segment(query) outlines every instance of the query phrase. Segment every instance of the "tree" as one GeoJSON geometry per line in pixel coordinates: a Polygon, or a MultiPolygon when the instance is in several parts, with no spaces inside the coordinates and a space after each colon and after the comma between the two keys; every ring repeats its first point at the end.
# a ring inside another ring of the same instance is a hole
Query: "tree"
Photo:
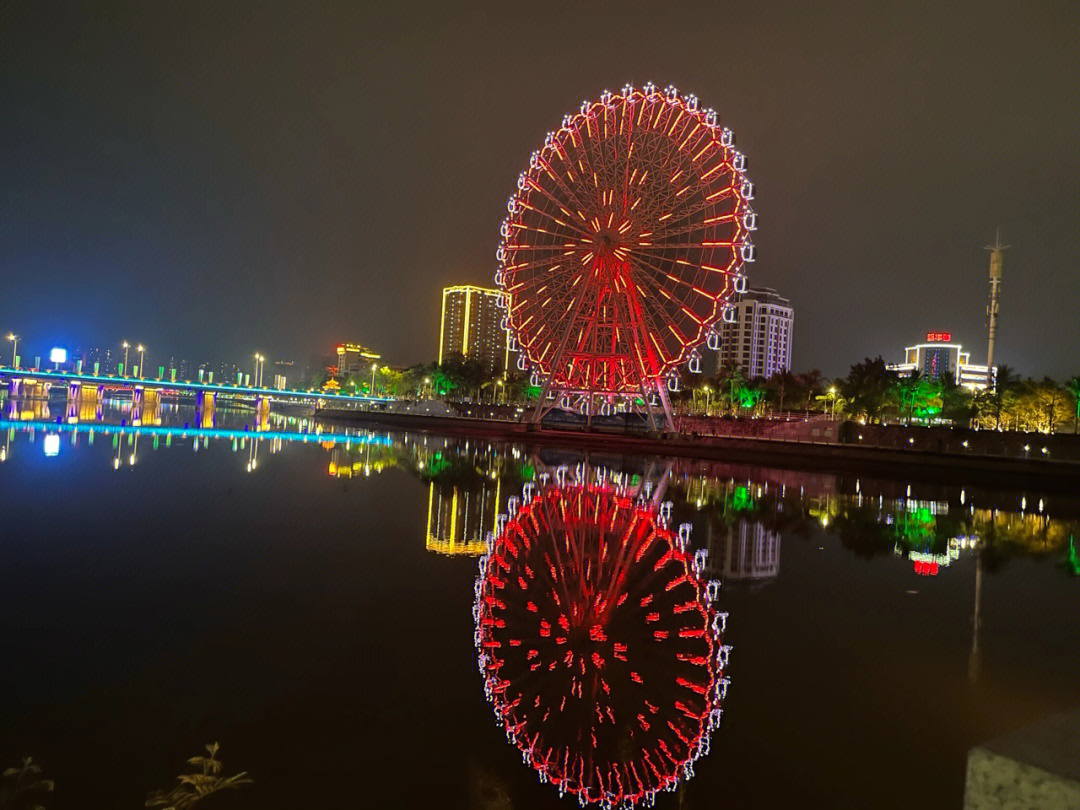
{"type": "Polygon", "coordinates": [[[910,425],[913,415],[926,419],[942,410],[942,403],[941,399],[942,385],[940,381],[927,378],[916,368],[909,376],[896,378],[892,383],[891,393],[897,400],[901,412],[905,417],[905,423],[910,425]]]}
{"type": "Polygon", "coordinates": [[[1068,380],[1065,385],[1067,391],[1074,401],[1074,434],[1080,433],[1080,375],[1076,375],[1068,380]]]}
{"type": "Polygon", "coordinates": [[[786,369],[781,369],[766,380],[766,390],[769,400],[777,405],[777,411],[783,414],[785,402],[798,393],[799,385],[799,378],[786,369]]]}
{"type": "Polygon", "coordinates": [[[1021,381],[1012,368],[1007,365],[998,366],[994,387],[985,393],[983,399],[983,405],[988,407],[988,413],[993,417],[995,429],[1001,429],[1002,415],[1007,413],[1010,407],[1016,402],[1018,389],[1021,385],[1021,381]]]}
{"type": "Polygon", "coordinates": [[[1029,380],[1024,385],[1017,404],[1017,417],[1023,420],[1025,426],[1049,433],[1053,432],[1056,426],[1073,414],[1067,391],[1055,381],[1047,376],[1040,381],[1029,380]]]}
{"type": "Polygon", "coordinates": [[[737,392],[745,383],[746,379],[739,368],[733,364],[728,364],[721,368],[717,374],[718,401],[726,400],[731,413],[734,415],[739,399],[737,392]]]}
{"type": "Polygon", "coordinates": [[[941,397],[941,417],[959,426],[968,426],[976,412],[973,393],[968,389],[957,384],[952,377],[946,377],[942,382],[940,397],[941,397]]]}
{"type": "Polygon", "coordinates": [[[851,366],[848,376],[840,384],[840,392],[848,404],[852,416],[864,415],[869,422],[880,421],[884,409],[888,402],[889,393],[897,378],[896,373],[888,369],[881,356],[874,359],[866,358],[860,363],[851,366]]]}
{"type": "Polygon", "coordinates": [[[823,376],[821,371],[817,369],[812,369],[811,371],[805,372],[798,375],[799,385],[805,404],[806,413],[809,414],[811,403],[817,395],[823,391],[823,376]]]}

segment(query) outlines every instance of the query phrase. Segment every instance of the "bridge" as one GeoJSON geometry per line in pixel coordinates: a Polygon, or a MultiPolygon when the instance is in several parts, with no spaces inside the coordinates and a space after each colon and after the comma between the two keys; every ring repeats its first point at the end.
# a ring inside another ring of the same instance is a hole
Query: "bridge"
{"type": "Polygon", "coordinates": [[[37,389],[47,396],[52,386],[64,385],[69,399],[78,398],[86,394],[100,397],[106,388],[130,390],[135,401],[140,403],[144,398],[155,399],[164,393],[185,393],[194,395],[201,405],[212,405],[217,396],[222,395],[229,398],[255,400],[257,409],[267,408],[272,400],[312,403],[331,402],[339,405],[392,402],[392,398],[357,394],[333,393],[300,389],[281,389],[262,386],[245,386],[220,383],[180,381],[160,378],[154,379],[112,375],[40,369],[25,369],[0,366],[0,379],[7,380],[9,396],[24,396],[37,389]]]}

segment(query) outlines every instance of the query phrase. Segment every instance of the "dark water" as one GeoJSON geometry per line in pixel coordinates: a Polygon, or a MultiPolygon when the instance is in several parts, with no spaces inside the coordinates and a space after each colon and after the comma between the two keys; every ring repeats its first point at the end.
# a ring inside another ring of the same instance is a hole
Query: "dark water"
{"type": "Polygon", "coordinates": [[[206,807],[569,807],[577,804],[537,778],[495,719],[485,696],[474,643],[474,584],[484,537],[525,482],[561,466],[656,485],[673,505],[672,525],[692,524],[690,550],[708,549],[706,575],[723,581],[717,608],[729,614],[724,642],[732,645],[722,722],[691,778],[656,799],[658,807],[961,807],[967,751],[989,738],[1080,703],[1079,500],[1034,492],[1000,492],[955,488],[680,461],[526,452],[522,448],[416,435],[301,436],[313,426],[275,416],[262,439],[244,431],[252,415],[218,413],[214,430],[196,437],[194,411],[170,408],[111,433],[101,424],[133,419],[125,410],[75,414],[78,424],[56,424],[58,414],[4,403],[0,452],[0,766],[29,753],[58,784],[47,808],[142,807],[149,790],[168,787],[205,742],[219,741],[226,774],[246,769],[255,784],[209,801],[206,807]]]}

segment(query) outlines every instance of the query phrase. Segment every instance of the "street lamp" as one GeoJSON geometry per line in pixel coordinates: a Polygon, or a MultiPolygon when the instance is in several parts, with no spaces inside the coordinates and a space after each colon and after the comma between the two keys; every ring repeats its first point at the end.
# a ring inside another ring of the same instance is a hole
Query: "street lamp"
{"type": "Polygon", "coordinates": [[[831,399],[830,420],[835,421],[836,388],[831,386],[829,389],[829,394],[831,395],[831,399]]]}
{"type": "Polygon", "coordinates": [[[140,354],[139,373],[139,379],[143,379],[144,369],[144,354],[145,350],[144,345],[140,344],[136,347],[140,354]]]}
{"type": "Polygon", "coordinates": [[[261,387],[261,380],[262,364],[265,359],[265,357],[259,353],[254,354],[255,362],[255,372],[253,376],[253,385],[256,387],[261,387]]]}
{"type": "MultiPolygon", "coordinates": [[[[425,396],[430,396],[430,389],[431,377],[425,377],[423,381],[424,385],[425,396]]],[[[1080,407],[1080,405],[1077,406],[1080,407]]]]}
{"type": "Polygon", "coordinates": [[[708,386],[704,386],[703,389],[706,394],[707,399],[706,406],[706,411],[705,415],[709,417],[709,412],[711,400],[711,388],[708,386]]]}
{"type": "Polygon", "coordinates": [[[16,362],[17,360],[17,347],[18,337],[12,333],[8,333],[7,338],[8,340],[13,343],[12,356],[12,368],[17,368],[16,362]]]}
{"type": "Polygon", "coordinates": [[[123,368],[125,375],[129,376],[128,355],[130,344],[126,340],[122,342],[122,347],[124,350],[124,361],[123,368]]]}
{"type": "Polygon", "coordinates": [[[369,395],[374,397],[375,393],[375,378],[377,367],[378,367],[376,363],[372,363],[372,367],[371,382],[369,395]]]}

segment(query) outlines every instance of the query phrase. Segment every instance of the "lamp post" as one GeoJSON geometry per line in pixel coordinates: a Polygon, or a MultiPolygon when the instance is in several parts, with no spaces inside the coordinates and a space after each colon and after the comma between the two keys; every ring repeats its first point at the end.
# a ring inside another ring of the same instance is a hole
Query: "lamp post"
{"type": "Polygon", "coordinates": [[[254,354],[255,362],[255,366],[253,378],[253,383],[254,387],[261,387],[262,383],[262,365],[265,357],[259,353],[254,354]]]}
{"type": "MultiPolygon", "coordinates": [[[[424,396],[429,398],[430,394],[430,390],[431,377],[425,377],[423,381],[424,389],[424,396]]],[[[1080,408],[1080,404],[1078,404],[1078,408],[1080,408]]]]}
{"type": "Polygon", "coordinates": [[[123,368],[125,375],[129,375],[128,356],[130,345],[125,339],[122,344],[124,351],[124,361],[123,368]]]}
{"type": "Polygon", "coordinates": [[[370,387],[369,396],[375,396],[375,378],[377,367],[378,367],[376,363],[373,363],[372,366],[371,383],[370,387]]]}
{"type": "Polygon", "coordinates": [[[705,415],[709,417],[709,413],[711,401],[711,388],[708,386],[704,386],[704,391],[707,397],[705,415]]]}
{"type": "Polygon", "coordinates": [[[831,397],[830,420],[835,421],[836,388],[835,387],[829,387],[829,393],[831,397]]]}
{"type": "Polygon", "coordinates": [[[144,369],[144,359],[145,347],[141,344],[136,347],[140,354],[139,373],[139,379],[143,379],[144,369]]]}
{"type": "Polygon", "coordinates": [[[18,336],[10,332],[7,336],[8,340],[13,343],[12,354],[12,368],[17,368],[16,362],[17,360],[17,350],[18,336]]]}

